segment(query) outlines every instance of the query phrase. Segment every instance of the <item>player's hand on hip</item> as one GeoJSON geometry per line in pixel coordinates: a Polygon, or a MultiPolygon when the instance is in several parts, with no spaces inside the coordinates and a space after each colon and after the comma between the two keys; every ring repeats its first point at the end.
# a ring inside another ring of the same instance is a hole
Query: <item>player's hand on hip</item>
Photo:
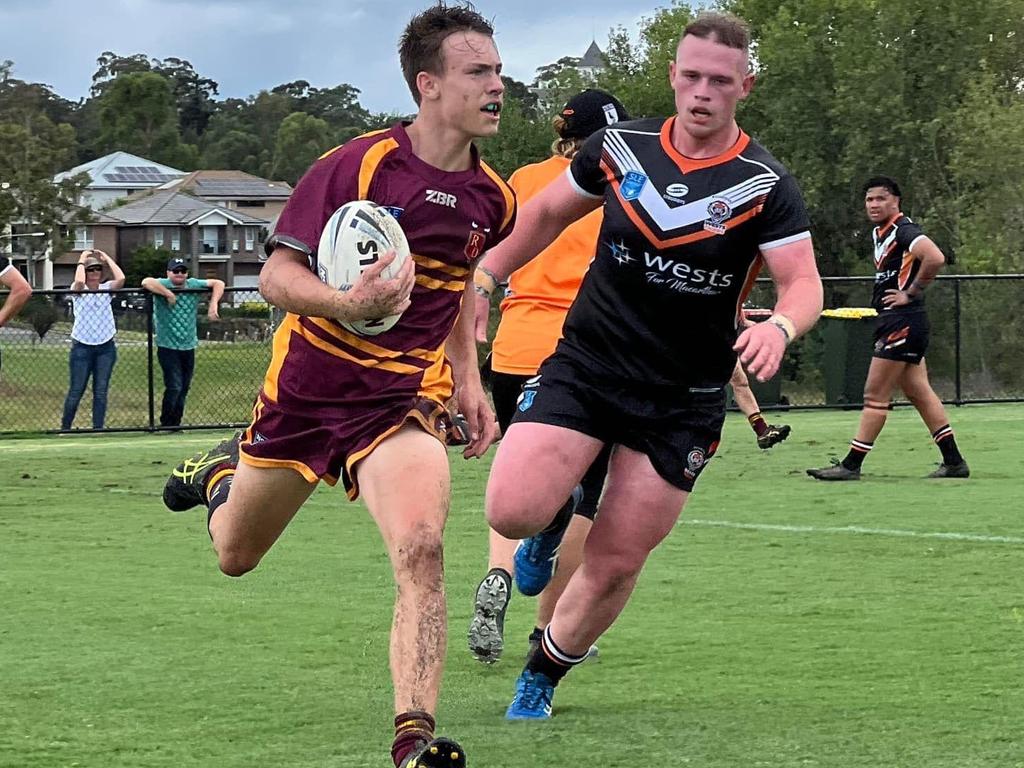
{"type": "Polygon", "coordinates": [[[770,323],[762,322],[746,329],[739,336],[733,349],[739,353],[740,361],[749,373],[755,376],[758,381],[765,382],[774,376],[779,369],[786,347],[786,341],[781,329],[770,323]]]}
{"type": "Polygon", "coordinates": [[[411,294],[415,279],[414,261],[410,258],[403,263],[395,277],[387,278],[382,276],[382,271],[391,264],[396,256],[395,251],[389,251],[362,273],[348,293],[351,304],[361,319],[377,319],[404,312],[411,305],[411,294]]]}
{"type": "Polygon", "coordinates": [[[464,449],[463,454],[466,459],[483,456],[497,438],[497,423],[493,412],[481,386],[477,385],[468,385],[460,389],[458,395],[459,409],[466,420],[469,431],[469,442],[464,449]]]}
{"type": "Polygon", "coordinates": [[[911,303],[911,298],[905,291],[896,289],[887,289],[881,300],[883,305],[887,308],[892,308],[906,306],[911,303]]]}

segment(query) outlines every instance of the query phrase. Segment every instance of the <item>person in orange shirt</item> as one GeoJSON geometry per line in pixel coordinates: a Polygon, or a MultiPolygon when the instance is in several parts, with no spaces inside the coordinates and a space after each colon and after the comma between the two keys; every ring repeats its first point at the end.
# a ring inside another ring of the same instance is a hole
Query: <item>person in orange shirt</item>
{"type": "MultiPolygon", "coordinates": [[[[492,395],[501,432],[508,428],[520,398],[522,385],[535,375],[544,359],[552,353],[560,337],[563,323],[595,252],[603,214],[597,209],[565,229],[556,240],[535,259],[510,276],[490,357],[492,395]]],[[[530,638],[531,647],[540,642],[541,634],[553,615],[555,604],[582,558],[583,545],[593,521],[604,482],[610,451],[609,445],[596,459],[566,504],[576,511],[559,551],[557,575],[554,559],[538,566],[519,556],[518,543],[490,531],[489,571],[477,587],[474,610],[468,634],[469,650],[482,663],[495,663],[502,654],[504,618],[511,595],[512,574],[520,591],[529,596],[540,594],[536,626],[530,638]]],[[[521,204],[545,188],[551,181],[564,174],[586,138],[599,129],[629,117],[623,105],[611,94],[590,88],[571,98],[553,122],[557,136],[549,159],[517,169],[508,180],[521,204]]],[[[477,340],[485,343],[490,292],[477,284],[477,340]]]]}

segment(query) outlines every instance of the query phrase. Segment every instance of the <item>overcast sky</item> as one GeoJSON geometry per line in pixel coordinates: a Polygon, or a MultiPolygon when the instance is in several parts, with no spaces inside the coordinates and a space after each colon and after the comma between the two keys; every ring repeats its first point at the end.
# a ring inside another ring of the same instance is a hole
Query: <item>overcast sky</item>
{"type": "MultiPolygon", "coordinates": [[[[0,59],[14,60],[16,78],[50,84],[59,95],[74,101],[87,95],[98,54],[108,49],[120,55],[139,53],[158,58],[175,57],[189,60],[198,72],[218,82],[220,97],[245,97],[286,82],[303,79],[320,88],[347,82],[361,90],[360,102],[371,111],[407,112],[415,108],[400,75],[395,42],[410,17],[428,5],[430,0],[0,0],[0,59]]],[[[478,0],[476,8],[493,22],[506,74],[525,82],[532,81],[535,69],[566,55],[581,56],[593,38],[604,48],[610,28],[621,25],[635,36],[641,17],[650,15],[669,0],[590,0],[563,4],[546,0],[478,0]]]]}

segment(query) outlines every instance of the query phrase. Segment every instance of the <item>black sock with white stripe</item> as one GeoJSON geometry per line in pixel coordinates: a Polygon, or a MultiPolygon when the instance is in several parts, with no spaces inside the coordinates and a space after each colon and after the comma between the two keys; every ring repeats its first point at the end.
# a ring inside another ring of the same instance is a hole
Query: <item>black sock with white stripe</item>
{"type": "Polygon", "coordinates": [[[943,458],[943,463],[947,465],[955,465],[963,463],[964,459],[958,449],[953,432],[949,424],[946,424],[935,431],[932,435],[934,441],[940,450],[943,458]]]}
{"type": "Polygon", "coordinates": [[[526,669],[534,673],[541,673],[548,677],[552,682],[556,686],[569,670],[587,659],[587,652],[580,656],[573,656],[559,649],[551,638],[550,624],[543,632],[540,645],[534,650],[527,662],[526,669]]]}
{"type": "Polygon", "coordinates": [[[859,471],[866,456],[873,449],[873,443],[868,443],[854,439],[851,441],[850,450],[846,457],[841,462],[846,469],[853,471],[859,471]]]}

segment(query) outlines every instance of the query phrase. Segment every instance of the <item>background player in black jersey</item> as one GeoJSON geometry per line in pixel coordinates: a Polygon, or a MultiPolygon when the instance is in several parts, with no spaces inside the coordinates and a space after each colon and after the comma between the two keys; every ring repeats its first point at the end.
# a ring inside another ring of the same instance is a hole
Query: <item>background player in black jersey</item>
{"type": "Polygon", "coordinates": [[[945,262],[944,254],[900,208],[901,193],[897,182],[889,177],[880,176],[869,179],[863,187],[867,217],[875,224],[872,234],[876,273],[872,304],[878,312],[873,356],[865,385],[864,404],[857,434],[845,459],[831,467],[806,470],[809,475],[821,480],[858,480],[860,476],[862,463],[885,424],[893,388],[898,385],[923,419],[942,454],[942,464],[929,478],[967,478],[970,469],[959,451],[943,405],[928,381],[925,357],[929,339],[929,324],[922,297],[928,285],[933,281],[945,262]]]}
{"type": "Polygon", "coordinates": [[[734,120],[737,103],[749,93],[755,79],[749,68],[749,32],[744,22],[728,14],[702,14],[684,30],[668,72],[678,113],[671,118],[628,121],[603,128],[589,138],[566,172],[525,205],[513,234],[482,259],[488,280],[501,280],[546,247],[568,224],[604,204],[604,216],[596,254],[565,321],[558,347],[524,388],[512,423],[493,463],[486,498],[488,522],[507,538],[530,538],[553,556],[569,518],[558,510],[605,445],[613,445],[605,489],[580,567],[573,575],[536,650],[530,657],[505,716],[511,719],[547,719],[555,686],[621,613],[651,552],[674,527],[696,479],[717,448],[725,415],[725,387],[735,367],[737,352],[750,374],[764,382],[776,372],[788,342],[814,325],[823,302],[804,203],[794,179],[770,153],[742,131],[734,120]],[[739,331],[742,304],[763,262],[775,281],[778,299],[770,320],[739,331]]]}

